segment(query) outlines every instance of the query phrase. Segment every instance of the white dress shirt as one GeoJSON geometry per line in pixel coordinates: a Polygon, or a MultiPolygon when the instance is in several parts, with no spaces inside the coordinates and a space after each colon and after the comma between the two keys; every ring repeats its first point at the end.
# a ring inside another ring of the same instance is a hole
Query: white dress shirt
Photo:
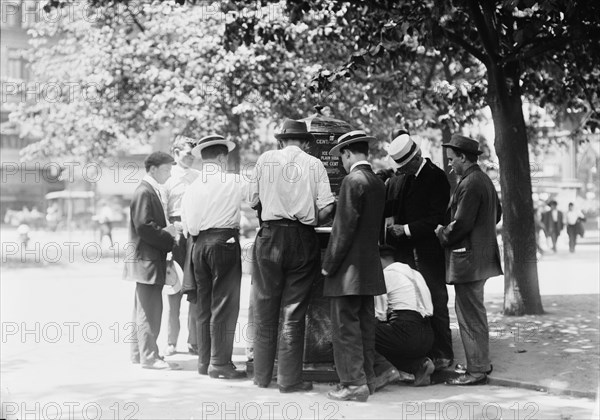
{"type": "Polygon", "coordinates": [[[239,229],[241,216],[240,210],[242,201],[247,195],[247,184],[240,175],[225,172],[216,164],[204,164],[203,170],[192,184],[186,190],[182,198],[181,215],[184,234],[198,235],[200,231],[216,228],[224,228],[239,229]]]}
{"type": "Polygon", "coordinates": [[[384,275],[387,293],[383,295],[375,296],[375,314],[378,319],[382,321],[387,321],[388,313],[394,310],[410,310],[418,312],[424,317],[433,315],[433,307],[430,292],[422,275],[417,271],[412,269],[409,265],[397,262],[387,266],[384,270],[384,275]]]}
{"type": "Polygon", "coordinates": [[[334,199],[325,167],[320,160],[306,153],[296,146],[288,146],[281,150],[268,151],[261,155],[256,164],[250,185],[249,200],[252,207],[256,206],[260,201],[262,205],[261,219],[265,221],[285,219],[296,220],[307,225],[316,226],[318,222],[318,211],[333,203],[334,199]]]}
{"type": "Polygon", "coordinates": [[[195,181],[200,174],[200,171],[192,168],[185,168],[178,164],[172,168],[171,176],[164,185],[165,197],[167,213],[169,217],[181,216],[181,202],[186,189],[190,185],[195,181]]]}
{"type": "Polygon", "coordinates": [[[583,213],[579,210],[574,209],[566,212],[566,216],[565,217],[567,226],[568,225],[574,225],[576,224],[578,219],[581,218],[583,219],[584,217],[583,213]]]}

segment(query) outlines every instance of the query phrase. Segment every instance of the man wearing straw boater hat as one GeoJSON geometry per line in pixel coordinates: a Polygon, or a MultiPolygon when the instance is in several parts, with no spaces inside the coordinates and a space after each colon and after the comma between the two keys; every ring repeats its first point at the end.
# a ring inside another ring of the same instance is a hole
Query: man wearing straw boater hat
{"type": "Polygon", "coordinates": [[[445,279],[445,269],[444,252],[434,232],[437,225],[443,224],[450,196],[450,187],[444,171],[422,156],[420,148],[407,132],[402,132],[393,139],[388,149],[389,155],[397,167],[396,176],[392,177],[386,185],[386,205],[385,216],[393,218],[393,223],[386,228],[386,243],[394,247],[396,261],[406,264],[419,271],[424,278],[430,291],[434,307],[434,311],[431,323],[435,337],[433,347],[428,355],[431,360],[427,360],[427,369],[434,368],[438,370],[450,366],[453,361],[452,339],[448,307],[448,294],[445,279]]]}
{"type": "Polygon", "coordinates": [[[192,155],[202,158],[202,171],[196,180],[187,188],[182,201],[181,214],[183,231],[191,235],[193,242],[190,252],[191,256],[191,263],[184,278],[183,292],[188,294],[188,300],[196,303],[198,352],[198,370],[199,374],[222,379],[240,379],[246,376],[245,372],[237,370],[232,360],[234,333],[239,311],[241,272],[241,250],[239,240],[239,232],[241,216],[241,202],[247,193],[239,175],[227,173],[226,168],[228,153],[235,148],[235,144],[219,135],[210,135],[200,139],[192,150],[192,155]]]}
{"type": "Polygon", "coordinates": [[[466,367],[457,365],[457,370],[465,373],[446,382],[451,385],[473,385],[487,383],[487,376],[492,369],[489,357],[489,331],[484,303],[484,285],[488,278],[502,274],[499,249],[496,237],[496,225],[501,217],[501,207],[496,190],[491,180],[480,168],[476,162],[480,153],[477,141],[455,133],[449,143],[443,145],[447,150],[449,164],[460,179],[450,201],[451,223],[445,226],[439,226],[434,230],[441,244],[446,250],[446,281],[455,286],[455,307],[462,341],[467,361],[466,367]]]}
{"type": "MultiPolygon", "coordinates": [[[[164,185],[166,209],[169,223],[181,223],[181,202],[186,189],[199,176],[200,172],[192,167],[195,158],[192,154],[192,150],[197,140],[179,134],[174,140],[170,150],[176,163],[172,170],[171,176],[164,185]]],[[[168,311],[167,345],[165,355],[169,356],[175,354],[180,330],[180,310],[183,293],[175,288],[169,288],[168,293],[169,313],[168,311]]],[[[188,313],[188,351],[192,354],[197,354],[195,310],[194,304],[190,302],[188,313]]],[[[183,269],[185,265],[187,240],[183,235],[176,235],[176,243],[172,251],[173,259],[183,269]]],[[[182,284],[178,283],[179,290],[182,284]]]]}
{"type": "Polygon", "coordinates": [[[328,398],[336,400],[366,401],[375,388],[375,375],[373,367],[375,356],[375,329],[374,296],[387,293],[379,254],[378,239],[385,203],[385,186],[372,169],[367,159],[369,147],[376,139],[359,130],[350,132],[340,137],[337,144],[329,151],[332,156],[340,156],[344,168],[348,174],[342,181],[331,235],[324,258],[322,273],[326,276],[323,295],[331,298],[331,319],[332,323],[334,360],[340,383],[338,389],[328,392],[328,398]]]}
{"type": "Polygon", "coordinates": [[[307,129],[305,122],[287,119],[275,137],[282,143],[283,149],[265,152],[256,163],[253,180],[250,186],[250,205],[255,209],[260,203],[262,224],[255,241],[253,275],[253,293],[254,322],[257,334],[254,344],[254,383],[260,387],[267,387],[271,381],[276,353],[278,348],[277,382],[281,393],[312,390],[312,382],[302,382],[302,371],[306,314],[312,284],[318,278],[320,266],[320,246],[314,227],[329,217],[334,201],[325,167],[320,160],[301,150],[315,137],[307,129]],[[282,321],[281,336],[278,343],[278,331],[280,312],[282,321]]]}

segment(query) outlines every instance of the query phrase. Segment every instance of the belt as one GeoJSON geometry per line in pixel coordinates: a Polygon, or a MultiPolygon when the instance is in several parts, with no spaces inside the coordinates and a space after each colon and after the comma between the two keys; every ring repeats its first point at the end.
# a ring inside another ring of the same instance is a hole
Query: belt
{"type": "Polygon", "coordinates": [[[304,224],[297,220],[283,219],[278,219],[280,220],[275,220],[263,221],[262,225],[266,227],[272,226],[293,227],[301,227],[314,228],[314,226],[304,224]]]}
{"type": "Polygon", "coordinates": [[[192,238],[194,242],[201,236],[205,235],[216,234],[220,234],[239,235],[239,229],[235,228],[213,228],[205,230],[199,232],[198,235],[192,235],[192,238]]]}
{"type": "Polygon", "coordinates": [[[170,223],[177,222],[175,221],[180,222],[181,220],[181,216],[171,216],[168,218],[170,223]]]}
{"type": "Polygon", "coordinates": [[[419,312],[412,310],[392,310],[389,318],[390,321],[395,319],[404,320],[410,320],[418,322],[424,322],[426,318],[423,318],[419,312]]]}

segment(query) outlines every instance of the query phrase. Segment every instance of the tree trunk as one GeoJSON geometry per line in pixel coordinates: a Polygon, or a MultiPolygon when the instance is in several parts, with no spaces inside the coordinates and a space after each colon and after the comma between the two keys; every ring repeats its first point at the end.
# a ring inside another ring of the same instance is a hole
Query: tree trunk
{"type": "Polygon", "coordinates": [[[491,65],[488,69],[488,100],[492,113],[495,130],[495,147],[500,166],[499,170],[503,216],[502,236],[504,245],[504,263],[505,283],[504,314],[509,315],[542,314],[543,310],[539,289],[537,267],[537,249],[535,237],[534,218],[528,145],[519,84],[519,70],[517,65],[502,68],[491,65]]]}

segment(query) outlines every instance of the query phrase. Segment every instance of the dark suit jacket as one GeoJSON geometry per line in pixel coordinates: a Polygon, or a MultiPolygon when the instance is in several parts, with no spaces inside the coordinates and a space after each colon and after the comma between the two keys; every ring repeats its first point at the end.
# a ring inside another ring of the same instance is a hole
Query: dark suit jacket
{"type": "Polygon", "coordinates": [[[547,233],[555,232],[556,234],[560,234],[564,227],[563,217],[563,213],[561,211],[557,211],[557,222],[554,222],[552,218],[552,210],[545,212],[542,216],[542,221],[545,227],[547,233]]]}
{"type": "Polygon", "coordinates": [[[406,185],[407,175],[396,175],[389,180],[386,187],[386,196],[385,217],[394,217],[394,224],[408,224],[411,235],[410,237],[404,236],[397,238],[392,237],[388,232],[386,242],[398,251],[396,256],[398,260],[415,268],[413,250],[417,253],[420,260],[438,260],[443,265],[444,253],[434,232],[437,225],[444,224],[450,196],[450,187],[445,172],[432,163],[429,159],[425,159],[426,162],[418,176],[412,180],[408,189],[406,185]]]}
{"type": "Polygon", "coordinates": [[[502,212],[496,189],[488,176],[482,171],[478,165],[474,165],[467,170],[458,184],[450,202],[451,217],[452,223],[444,228],[439,236],[440,242],[446,249],[446,279],[448,283],[463,283],[481,280],[502,274],[499,249],[496,237],[496,225],[500,220],[502,212]]]}
{"type": "Polygon", "coordinates": [[[371,295],[378,295],[386,292],[382,268],[379,256],[378,243],[379,230],[385,203],[385,187],[383,183],[374,173],[369,165],[358,165],[343,179],[340,190],[336,213],[333,224],[332,232],[324,258],[323,267],[328,273],[324,283],[324,296],[371,295]]]}
{"type": "Polygon", "coordinates": [[[126,249],[125,266],[125,279],[147,284],[160,285],[165,285],[166,269],[166,254],[172,250],[174,243],[174,239],[171,234],[163,230],[166,226],[165,214],[160,200],[153,187],[147,181],[142,181],[135,191],[130,207],[130,227],[129,232],[131,248],[126,249]]]}

